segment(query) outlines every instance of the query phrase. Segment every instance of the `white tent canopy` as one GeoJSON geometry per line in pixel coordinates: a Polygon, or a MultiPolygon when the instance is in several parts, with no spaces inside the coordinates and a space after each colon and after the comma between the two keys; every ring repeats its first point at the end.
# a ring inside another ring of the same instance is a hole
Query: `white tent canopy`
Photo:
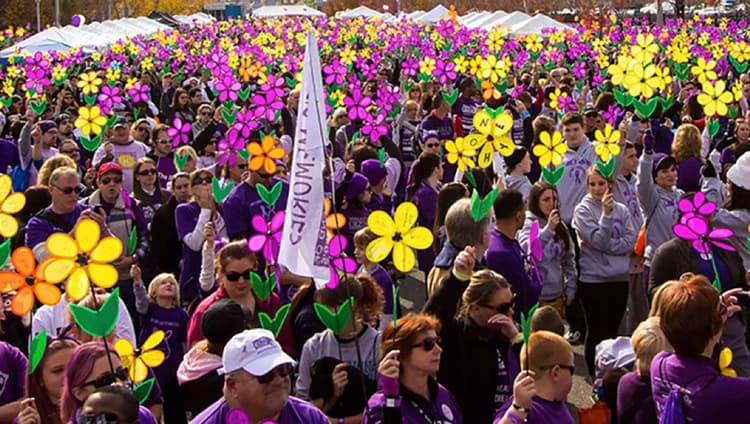
{"type": "Polygon", "coordinates": [[[413,19],[417,22],[425,23],[427,24],[439,22],[442,17],[448,17],[450,10],[440,4],[433,9],[417,18],[413,19]]]}
{"type": "Polygon", "coordinates": [[[487,14],[481,19],[475,20],[466,25],[469,29],[478,28],[483,28],[487,25],[491,25],[494,27],[493,23],[497,23],[508,15],[505,11],[497,11],[492,13],[487,12],[487,14]]]}
{"type": "Polygon", "coordinates": [[[338,16],[344,19],[348,19],[360,17],[370,18],[371,17],[382,17],[382,14],[376,11],[365,6],[361,6],[343,12],[338,16]]]}
{"type": "Polygon", "coordinates": [[[519,11],[515,11],[500,19],[498,21],[485,23],[481,28],[489,30],[499,25],[508,28],[526,21],[532,18],[528,15],[519,11]]]}
{"type": "Polygon", "coordinates": [[[139,35],[149,35],[159,31],[169,29],[169,27],[158,22],[145,17],[141,17],[99,22],[95,22],[77,27],[69,25],[62,28],[51,27],[1,51],[0,58],[7,58],[15,54],[17,50],[31,53],[53,51],[66,51],[75,47],[81,47],[85,53],[90,53],[96,49],[105,47],[123,38],[139,35]]]}
{"type": "Polygon", "coordinates": [[[172,17],[179,22],[184,25],[188,25],[196,23],[199,24],[214,22],[215,18],[203,12],[199,12],[191,15],[173,15],[172,17]]]}
{"type": "Polygon", "coordinates": [[[541,35],[542,29],[549,28],[560,30],[573,30],[573,28],[557,21],[543,14],[539,14],[525,21],[515,25],[512,27],[510,33],[514,35],[527,35],[532,33],[541,35]]]}
{"type": "Polygon", "coordinates": [[[324,13],[310,7],[301,5],[291,5],[289,6],[264,6],[253,10],[252,16],[257,17],[272,17],[295,16],[308,16],[313,17],[318,16],[323,17],[327,16],[324,13]]]}

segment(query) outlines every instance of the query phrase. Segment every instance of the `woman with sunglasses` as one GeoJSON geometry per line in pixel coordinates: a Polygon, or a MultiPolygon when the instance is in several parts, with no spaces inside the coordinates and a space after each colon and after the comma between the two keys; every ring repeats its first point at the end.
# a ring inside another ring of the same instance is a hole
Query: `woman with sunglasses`
{"type": "Polygon", "coordinates": [[[151,134],[152,128],[151,124],[148,119],[140,118],[132,124],[130,131],[131,138],[146,145],[151,145],[151,134]]]}
{"type": "Polygon", "coordinates": [[[593,165],[587,172],[586,181],[588,193],[576,207],[574,211],[572,225],[576,232],[580,250],[578,291],[584,311],[587,330],[585,342],[585,356],[589,375],[593,378],[595,371],[595,347],[603,340],[615,337],[618,327],[626,308],[629,286],[629,254],[633,249],[637,234],[631,215],[626,206],[614,200],[612,178],[605,179],[597,166],[593,165]]]}
{"type": "Polygon", "coordinates": [[[440,322],[443,354],[437,380],[455,396],[463,415],[463,420],[468,423],[490,423],[496,412],[512,394],[512,385],[519,368],[519,357],[523,339],[512,319],[514,312],[515,298],[506,279],[493,271],[487,269],[472,273],[478,260],[474,247],[469,246],[456,257],[452,271],[428,300],[422,312],[435,316],[440,322]],[[456,308],[460,303],[462,307],[458,314],[456,308]]]}
{"type": "Polygon", "coordinates": [[[34,398],[34,406],[41,419],[41,423],[60,424],[60,403],[64,385],[64,375],[65,367],[79,343],[71,337],[63,335],[53,339],[48,339],[44,353],[34,372],[28,376],[28,394],[30,398],[34,398]]]}
{"type": "Polygon", "coordinates": [[[381,389],[369,399],[363,422],[367,424],[392,424],[405,422],[415,424],[428,424],[436,422],[449,422],[459,424],[463,422],[461,412],[452,394],[434,378],[440,368],[442,349],[440,345],[440,322],[430,315],[416,314],[409,314],[397,321],[395,327],[393,323],[389,323],[382,336],[381,353],[382,358],[379,368],[381,389]]]}
{"type": "Polygon", "coordinates": [[[381,287],[369,276],[359,275],[355,277],[341,277],[336,289],[322,288],[315,293],[316,301],[335,313],[348,299],[353,298],[351,305],[351,320],[339,331],[328,329],[315,335],[304,344],[299,363],[299,376],[296,383],[296,395],[305,400],[309,400],[326,414],[334,422],[357,423],[362,422],[362,413],[365,409],[367,400],[377,389],[377,368],[380,361],[380,334],[376,329],[385,301],[381,287]],[[366,394],[363,398],[363,390],[366,394]]]}
{"type": "Polygon", "coordinates": [[[565,317],[565,310],[573,301],[576,292],[577,272],[575,261],[575,248],[568,227],[561,221],[558,208],[557,191],[554,187],[542,182],[536,182],[530,189],[528,200],[528,209],[523,227],[518,234],[518,239],[523,252],[527,252],[530,239],[531,228],[536,221],[538,225],[538,241],[543,249],[543,255],[541,260],[535,264],[537,272],[532,277],[537,276],[542,288],[540,296],[540,306],[549,304],[557,310],[561,317],[565,317]]]}
{"type": "MultiPolygon", "coordinates": [[[[65,368],[63,388],[60,405],[61,411],[60,418],[63,423],[75,422],[80,414],[82,405],[96,389],[114,384],[128,384],[128,372],[122,365],[120,358],[112,346],[105,347],[102,341],[92,341],[81,345],[76,348],[65,368]]],[[[139,406],[139,423],[157,423],[153,415],[145,406],[139,406]]]]}
{"type": "Polygon", "coordinates": [[[172,137],[168,135],[168,125],[160,124],[152,130],[152,150],[146,155],[156,163],[158,182],[163,189],[167,187],[168,182],[172,175],[176,174],[178,170],[175,163],[172,137]]]}
{"type": "MultiPolygon", "coordinates": [[[[187,341],[188,349],[204,338],[201,327],[204,312],[212,305],[222,299],[230,299],[247,308],[253,316],[252,326],[256,328],[261,327],[257,315],[262,312],[274,317],[282,304],[277,294],[272,292],[264,301],[258,298],[252,288],[251,279],[251,272],[257,272],[257,258],[249,249],[246,242],[242,240],[229,243],[222,247],[216,255],[215,264],[213,249],[203,249],[204,255],[201,272],[201,276],[214,276],[218,283],[218,289],[200,302],[191,317],[188,327],[187,341]]],[[[279,342],[287,353],[293,356],[295,352],[293,339],[290,326],[286,320],[277,338],[279,342]]]]}
{"type": "Polygon", "coordinates": [[[135,165],[133,173],[133,197],[139,201],[146,221],[150,225],[156,212],[169,199],[169,193],[161,188],[157,181],[157,171],[156,164],[153,159],[146,157],[138,160],[135,165]]]}
{"type": "Polygon", "coordinates": [[[178,237],[182,242],[182,269],[180,275],[181,298],[185,306],[197,298],[203,298],[199,288],[199,278],[201,262],[201,251],[205,238],[203,232],[205,225],[209,222],[213,223],[215,232],[221,237],[227,237],[224,221],[213,198],[212,185],[213,176],[208,170],[197,170],[192,173],[190,179],[190,188],[192,196],[192,201],[178,205],[175,211],[175,219],[178,237]]]}

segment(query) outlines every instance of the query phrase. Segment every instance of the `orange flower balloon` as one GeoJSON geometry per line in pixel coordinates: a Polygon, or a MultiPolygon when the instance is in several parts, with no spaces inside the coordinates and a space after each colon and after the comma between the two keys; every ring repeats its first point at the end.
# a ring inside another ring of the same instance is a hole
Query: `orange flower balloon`
{"type": "Polygon", "coordinates": [[[330,213],[332,208],[331,202],[328,198],[324,198],[325,212],[326,220],[327,236],[329,240],[334,237],[334,231],[342,228],[346,223],[346,219],[345,215],[339,212],[335,213],[330,213]]]}
{"type": "Polygon", "coordinates": [[[282,147],[277,147],[275,139],[272,135],[265,135],[262,139],[260,143],[256,142],[252,142],[247,146],[247,150],[252,156],[249,163],[250,170],[255,171],[263,170],[267,174],[271,175],[276,173],[276,165],[275,161],[283,158],[285,153],[282,147]]]}
{"type": "Polygon", "coordinates": [[[55,305],[61,300],[61,290],[56,286],[43,280],[43,270],[50,261],[43,261],[37,268],[32,250],[27,247],[20,247],[11,254],[11,261],[16,272],[0,271],[0,293],[16,292],[11,301],[11,312],[19,317],[31,311],[35,302],[35,297],[44,305],[55,305]]]}

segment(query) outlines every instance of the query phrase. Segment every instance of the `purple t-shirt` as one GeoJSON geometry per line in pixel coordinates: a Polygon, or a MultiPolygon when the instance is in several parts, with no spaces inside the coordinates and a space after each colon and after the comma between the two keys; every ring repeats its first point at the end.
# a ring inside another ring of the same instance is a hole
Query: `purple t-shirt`
{"type": "Polygon", "coordinates": [[[516,294],[516,301],[515,318],[519,319],[521,312],[528,313],[529,309],[538,301],[542,288],[536,284],[532,284],[528,273],[523,251],[516,239],[510,239],[495,228],[493,228],[488,249],[485,256],[488,268],[503,275],[511,285],[513,293],[516,294]]]}
{"type": "MultiPolygon", "coordinates": [[[[431,229],[434,225],[437,209],[438,189],[432,187],[426,183],[422,183],[415,192],[412,201],[417,207],[419,212],[418,219],[418,225],[431,229]]],[[[433,247],[417,251],[417,256],[419,268],[427,275],[434,264],[436,255],[433,247]]]]}
{"type": "MultiPolygon", "coordinates": [[[[57,232],[64,232],[61,228],[42,218],[38,217],[32,217],[26,225],[25,245],[32,249],[40,243],[45,243],[50,234],[57,232]]],[[[68,223],[71,227],[74,226],[81,213],[90,207],[84,205],[76,204],[73,211],[67,214],[62,215],[58,215],[63,221],[68,223]]],[[[52,210],[49,207],[45,210],[52,210]]]]}
{"type": "MultiPolygon", "coordinates": [[[[232,239],[244,238],[255,233],[251,224],[252,217],[260,213],[268,223],[277,211],[286,210],[287,200],[289,189],[288,183],[282,182],[282,189],[280,197],[273,207],[267,205],[260,197],[255,187],[244,182],[235,186],[223,203],[222,213],[225,223],[227,232],[231,240],[232,239]]],[[[282,180],[274,179],[271,188],[276,182],[282,180]]]]}
{"type": "Polygon", "coordinates": [[[640,376],[635,370],[624,375],[619,381],[617,391],[617,415],[619,423],[646,424],[658,424],[659,420],[656,414],[651,389],[650,381],[648,376],[640,376]]]}
{"type": "Polygon", "coordinates": [[[166,189],[169,181],[173,175],[178,172],[174,162],[174,154],[170,153],[167,157],[160,157],[156,158],[157,163],[156,166],[159,183],[162,189],[166,189]]]}
{"type": "MultiPolygon", "coordinates": [[[[549,401],[534,395],[532,399],[532,406],[528,416],[526,422],[538,424],[573,424],[574,421],[564,401],[549,401]]],[[[511,406],[513,402],[512,396],[498,411],[493,422],[495,424],[499,423],[506,412],[511,406]]]]}
{"type": "MultiPolygon", "coordinates": [[[[294,397],[290,396],[286,404],[281,411],[276,424],[329,424],[328,418],[318,409],[312,405],[294,397]]],[[[230,409],[223,397],[208,408],[192,420],[190,424],[231,424],[226,420],[230,409]]]]}
{"type": "Polygon", "coordinates": [[[139,337],[139,345],[143,344],[148,336],[158,330],[164,331],[165,335],[164,341],[160,344],[159,349],[165,352],[165,360],[160,366],[154,369],[157,380],[163,385],[173,381],[176,377],[177,370],[184,355],[184,345],[187,339],[187,328],[190,317],[181,307],[164,308],[154,303],[150,303],[146,314],[141,316],[141,331],[139,337]]]}
{"type": "MultiPolygon", "coordinates": [[[[416,424],[441,423],[446,424],[459,424],[463,423],[461,411],[451,393],[441,385],[434,386],[430,385],[432,399],[428,400],[407,390],[402,384],[401,387],[402,394],[401,405],[401,419],[403,423],[416,424]]],[[[363,420],[363,424],[378,424],[383,422],[383,412],[385,408],[386,399],[382,391],[378,391],[369,399],[363,420]]]]}
{"type": "Polygon", "coordinates": [[[19,400],[25,396],[26,388],[26,381],[28,366],[28,361],[19,349],[4,342],[0,342],[0,406],[19,400]]]}
{"type": "Polygon", "coordinates": [[[452,107],[452,113],[455,117],[457,115],[461,117],[463,133],[463,137],[469,134],[474,130],[473,123],[473,117],[477,110],[479,105],[479,102],[472,98],[466,98],[460,95],[452,107]]]}
{"type": "Polygon", "coordinates": [[[12,169],[19,164],[19,159],[18,146],[11,141],[6,139],[0,139],[0,173],[9,174],[12,169]]]}

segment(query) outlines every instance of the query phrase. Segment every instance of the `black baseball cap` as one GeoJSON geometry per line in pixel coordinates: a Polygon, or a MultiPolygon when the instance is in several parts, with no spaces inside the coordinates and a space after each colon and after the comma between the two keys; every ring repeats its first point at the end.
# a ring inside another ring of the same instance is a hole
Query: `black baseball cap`
{"type": "Polygon", "coordinates": [[[248,308],[230,299],[221,299],[209,307],[203,314],[201,325],[201,330],[205,338],[211,343],[215,345],[224,345],[235,335],[245,330],[248,323],[252,322],[252,314],[248,308]]]}

